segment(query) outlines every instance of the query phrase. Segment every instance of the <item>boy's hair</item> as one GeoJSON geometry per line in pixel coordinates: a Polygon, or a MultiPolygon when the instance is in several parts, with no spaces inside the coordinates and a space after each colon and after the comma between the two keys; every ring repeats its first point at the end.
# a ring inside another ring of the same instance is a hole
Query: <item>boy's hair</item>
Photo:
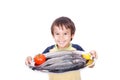
{"type": "Polygon", "coordinates": [[[64,25],[66,29],[70,29],[71,31],[71,35],[74,34],[75,34],[75,30],[76,30],[75,26],[73,22],[70,18],[66,17],[61,17],[57,18],[52,24],[51,27],[51,31],[52,35],[54,35],[53,31],[54,33],[54,26],[61,27],[62,27],[62,30],[64,25]]]}

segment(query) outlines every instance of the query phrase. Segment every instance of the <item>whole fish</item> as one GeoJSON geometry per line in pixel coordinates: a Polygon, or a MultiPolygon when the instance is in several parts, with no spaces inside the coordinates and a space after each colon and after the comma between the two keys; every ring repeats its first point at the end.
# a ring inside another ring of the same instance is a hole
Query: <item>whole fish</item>
{"type": "Polygon", "coordinates": [[[38,66],[31,66],[29,67],[33,69],[32,70],[42,71],[47,72],[57,73],[61,73],[75,70],[78,70],[87,66],[87,64],[86,66],[87,60],[83,58],[81,54],[82,54],[82,51],[59,51],[61,52],[47,53],[45,55],[47,59],[47,61],[46,61],[42,64],[38,66]]]}
{"type": "Polygon", "coordinates": [[[49,52],[43,55],[47,56],[45,57],[47,58],[51,58],[58,57],[66,55],[78,54],[82,54],[84,52],[82,51],[58,51],[56,52],[49,52]]]}

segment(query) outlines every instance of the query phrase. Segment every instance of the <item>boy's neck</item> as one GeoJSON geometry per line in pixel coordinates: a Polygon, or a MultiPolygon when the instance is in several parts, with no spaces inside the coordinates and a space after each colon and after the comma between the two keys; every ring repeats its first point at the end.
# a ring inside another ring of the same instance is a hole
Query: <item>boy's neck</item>
{"type": "Polygon", "coordinates": [[[63,50],[68,50],[70,48],[71,44],[70,43],[67,47],[61,48],[59,48],[57,44],[55,45],[58,51],[63,50]]]}

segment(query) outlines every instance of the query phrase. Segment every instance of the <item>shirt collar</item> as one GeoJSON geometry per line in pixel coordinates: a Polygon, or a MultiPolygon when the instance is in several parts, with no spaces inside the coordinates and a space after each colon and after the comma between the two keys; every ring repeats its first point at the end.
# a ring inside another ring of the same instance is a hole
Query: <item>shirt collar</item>
{"type": "Polygon", "coordinates": [[[69,49],[73,46],[72,45],[71,43],[67,48],[61,49],[58,48],[57,44],[55,44],[55,49],[58,51],[69,50],[71,50],[69,49]]]}

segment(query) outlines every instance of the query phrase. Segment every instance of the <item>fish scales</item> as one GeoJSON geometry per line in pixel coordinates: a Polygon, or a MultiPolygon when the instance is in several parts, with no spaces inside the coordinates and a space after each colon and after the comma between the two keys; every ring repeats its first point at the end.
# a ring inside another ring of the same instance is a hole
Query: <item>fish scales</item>
{"type": "Polygon", "coordinates": [[[80,69],[85,67],[86,66],[82,63],[79,63],[75,65],[71,65],[70,67],[65,67],[58,69],[60,68],[54,69],[50,69],[49,72],[59,73],[71,71],[80,69]]]}
{"type": "MultiPolygon", "coordinates": [[[[51,65],[57,63],[63,62],[64,59],[68,59],[66,60],[72,59],[72,56],[68,55],[64,55],[66,56],[63,56],[55,58],[51,58],[49,59],[45,62],[43,63],[45,64],[40,65],[41,67],[44,66],[51,65]]],[[[38,67],[39,67],[39,66],[38,65],[38,67]]]]}
{"type": "Polygon", "coordinates": [[[67,55],[80,54],[83,52],[81,51],[56,51],[58,52],[54,52],[43,54],[47,57],[46,58],[50,59],[49,58],[59,57],[62,56],[67,55]]]}

